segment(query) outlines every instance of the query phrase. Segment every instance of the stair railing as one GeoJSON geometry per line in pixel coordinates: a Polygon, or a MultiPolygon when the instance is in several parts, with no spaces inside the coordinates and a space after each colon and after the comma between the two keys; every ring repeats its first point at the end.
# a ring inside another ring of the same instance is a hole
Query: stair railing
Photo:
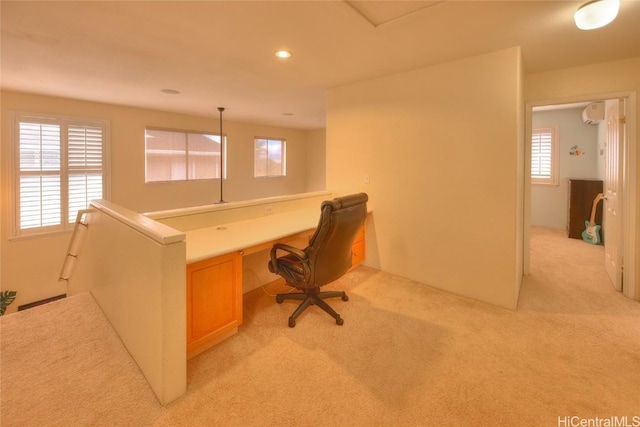
{"type": "Polygon", "coordinates": [[[59,281],[68,281],[71,275],[78,254],[78,250],[82,241],[82,237],[88,225],[86,221],[86,215],[94,209],[85,209],[83,210],[79,210],[77,214],[74,227],[68,248],[59,277],[59,281]]]}

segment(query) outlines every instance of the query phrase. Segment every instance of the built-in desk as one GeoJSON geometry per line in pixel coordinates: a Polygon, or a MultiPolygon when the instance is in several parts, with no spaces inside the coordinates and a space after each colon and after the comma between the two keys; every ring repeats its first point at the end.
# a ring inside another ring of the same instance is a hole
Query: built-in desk
{"type": "MultiPolygon", "coordinates": [[[[270,249],[276,241],[286,243],[310,238],[316,228],[320,215],[320,210],[316,207],[271,215],[194,230],[186,232],[187,290],[187,358],[191,358],[210,348],[217,343],[234,334],[242,323],[242,260],[243,256],[270,249]]],[[[354,241],[354,266],[364,258],[364,229],[354,241]]]]}
{"type": "MultiPolygon", "coordinates": [[[[333,194],[325,191],[187,208],[141,214],[105,200],[93,200],[84,218],[77,221],[61,275],[68,283],[68,295],[90,292],[138,365],[161,403],[165,405],[184,394],[187,388],[187,358],[234,332],[242,322],[242,267],[255,263],[266,268],[267,250],[275,241],[290,242],[294,237],[311,235],[319,219],[321,202],[332,198],[333,194]],[[242,257],[254,252],[260,252],[250,257],[242,257]],[[191,335],[187,340],[187,328],[191,335]]],[[[364,255],[354,242],[354,265],[364,255]]],[[[269,279],[267,271],[259,283],[269,279]]]]}
{"type": "Polygon", "coordinates": [[[236,251],[243,251],[245,255],[268,248],[272,242],[308,230],[317,228],[321,210],[317,207],[270,215],[198,229],[186,232],[186,260],[188,264],[236,251]]]}

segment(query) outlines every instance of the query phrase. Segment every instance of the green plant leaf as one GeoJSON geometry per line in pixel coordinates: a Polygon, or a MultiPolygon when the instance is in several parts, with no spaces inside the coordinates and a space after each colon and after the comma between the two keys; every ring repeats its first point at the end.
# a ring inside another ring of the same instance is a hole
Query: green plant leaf
{"type": "Polygon", "coordinates": [[[13,303],[16,297],[17,293],[17,291],[4,291],[0,293],[0,315],[4,314],[7,307],[12,303],[13,303]]]}

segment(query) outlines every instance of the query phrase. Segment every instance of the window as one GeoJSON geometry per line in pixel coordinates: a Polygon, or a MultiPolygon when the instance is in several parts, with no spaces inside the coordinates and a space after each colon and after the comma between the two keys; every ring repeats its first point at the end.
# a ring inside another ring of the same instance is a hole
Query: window
{"type": "Polygon", "coordinates": [[[282,139],[260,138],[254,138],[254,177],[281,177],[286,176],[286,140],[282,139]]]}
{"type": "Polygon", "coordinates": [[[531,180],[532,184],[552,185],[558,185],[558,142],[557,138],[558,132],[557,126],[534,129],[532,133],[531,174],[531,180]]]}
{"type": "Polygon", "coordinates": [[[185,181],[189,180],[216,179],[220,178],[221,166],[224,166],[224,177],[226,178],[226,139],[225,136],[223,150],[225,165],[220,164],[220,135],[192,132],[164,130],[147,128],[145,134],[145,151],[146,161],[145,178],[146,182],[185,181]]]}
{"type": "Polygon", "coordinates": [[[15,123],[15,142],[16,152],[14,168],[15,172],[14,191],[16,195],[16,210],[13,236],[20,236],[69,230],[75,221],[78,210],[87,208],[90,200],[106,198],[107,192],[107,169],[105,163],[108,141],[108,122],[57,117],[46,117],[17,113],[15,123]]]}

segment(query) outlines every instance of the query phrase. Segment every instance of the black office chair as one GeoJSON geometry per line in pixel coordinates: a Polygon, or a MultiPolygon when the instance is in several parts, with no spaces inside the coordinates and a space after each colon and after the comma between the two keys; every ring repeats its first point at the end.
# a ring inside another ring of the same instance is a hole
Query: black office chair
{"type": "Polygon", "coordinates": [[[346,273],[352,265],[352,244],[366,218],[368,196],[364,192],[322,202],[321,214],[318,226],[307,247],[303,250],[284,244],[275,244],[270,251],[271,260],[268,265],[270,271],[283,277],[289,285],[301,291],[276,295],[276,301],[281,304],[285,298],[303,301],[290,317],[288,323],[289,327],[294,327],[297,317],[310,305],[316,305],[332,316],[338,325],[343,325],[343,319],[323,299],[341,296],[343,301],[348,301],[348,297],[344,291],[319,291],[321,287],[336,280],[346,273]],[[278,251],[285,251],[286,255],[278,257],[278,251]]]}

